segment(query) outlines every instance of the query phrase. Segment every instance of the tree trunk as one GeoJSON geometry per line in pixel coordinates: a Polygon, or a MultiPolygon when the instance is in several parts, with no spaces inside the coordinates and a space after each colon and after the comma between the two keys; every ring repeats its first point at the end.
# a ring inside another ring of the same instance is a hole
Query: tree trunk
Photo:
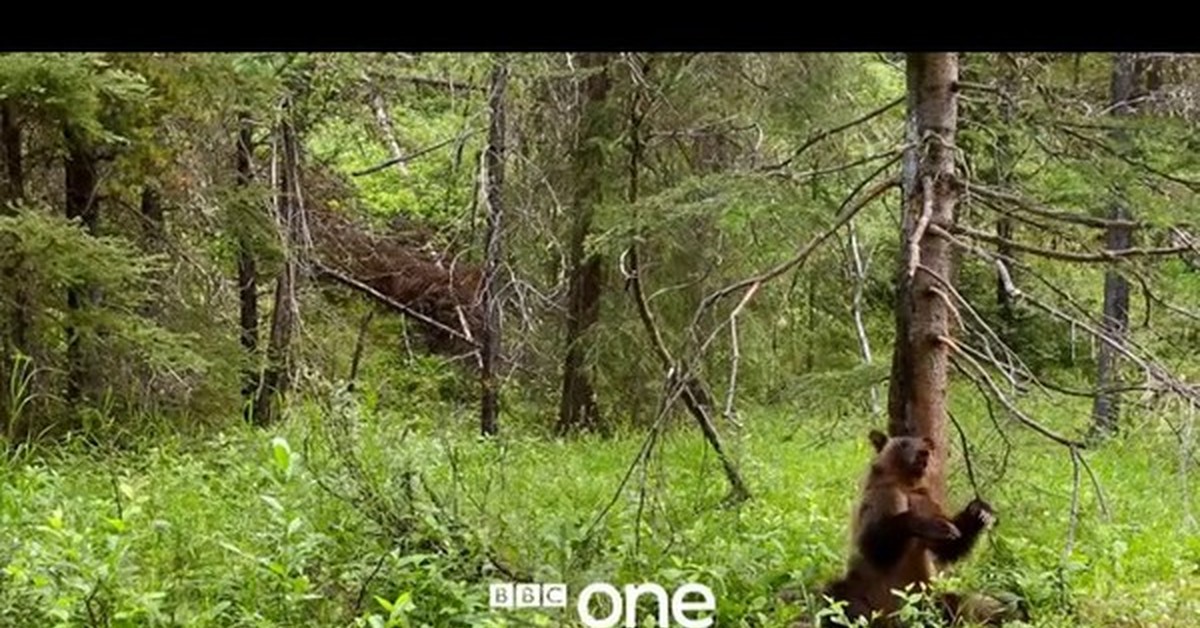
{"type": "Polygon", "coordinates": [[[391,117],[383,94],[376,83],[368,77],[367,82],[367,87],[370,95],[372,111],[380,128],[380,132],[392,155],[397,171],[403,176],[408,174],[407,167],[403,159],[404,153],[397,139],[391,117]]]}
{"type": "MultiPolygon", "coordinates": [[[[30,299],[27,288],[22,281],[16,279],[22,276],[23,259],[17,255],[0,271],[0,276],[10,278],[12,289],[12,308],[8,313],[0,365],[0,425],[4,434],[11,434],[15,416],[10,416],[10,411],[18,401],[9,397],[16,354],[29,355],[30,299]]],[[[16,120],[15,108],[9,101],[0,102],[0,157],[4,162],[5,182],[0,191],[0,215],[12,214],[11,203],[20,203],[24,198],[24,176],[21,129],[16,120]]]]}
{"type": "MultiPolygon", "coordinates": [[[[869,366],[874,362],[869,336],[866,329],[864,317],[864,306],[863,299],[865,286],[868,279],[866,261],[863,256],[855,224],[852,220],[847,223],[850,258],[850,268],[854,281],[851,306],[853,320],[861,357],[864,365],[869,366]]],[[[872,417],[878,417],[880,413],[878,385],[872,385],[870,389],[870,404],[872,417]]]]}
{"type": "MultiPolygon", "coordinates": [[[[257,365],[258,321],[258,281],[255,255],[250,239],[243,234],[238,240],[237,267],[237,277],[240,306],[239,311],[240,342],[246,355],[246,367],[243,373],[242,393],[245,419],[249,420],[252,416],[258,381],[257,365]]],[[[246,195],[253,180],[252,157],[252,129],[248,115],[243,113],[238,116],[239,125],[236,154],[237,188],[246,195]]]]}
{"type": "MultiPolygon", "coordinates": [[[[1020,83],[1015,59],[1008,52],[1001,55],[1001,63],[1004,67],[1001,81],[1002,97],[1000,101],[1002,131],[997,141],[994,162],[996,184],[1001,190],[1011,187],[1015,157],[1012,144],[1012,126],[1015,122],[1015,108],[1013,103],[1020,83]]],[[[997,236],[1003,241],[997,246],[997,254],[1005,269],[997,269],[996,278],[997,301],[1001,322],[1000,334],[1005,343],[1016,352],[1020,349],[1016,345],[1016,324],[1014,303],[1009,287],[1014,269],[1010,261],[1015,259],[1015,252],[1007,242],[1014,239],[1014,226],[1012,218],[1005,213],[997,218],[996,229],[997,236]]]]}
{"type": "MultiPolygon", "coordinates": [[[[81,224],[89,234],[96,235],[99,221],[99,205],[96,198],[97,186],[97,158],[85,139],[81,138],[76,130],[68,126],[63,130],[68,152],[64,165],[66,214],[68,219],[80,219],[81,224]]],[[[74,319],[92,297],[88,286],[69,287],[67,293],[68,320],[66,328],[68,372],[65,398],[70,407],[75,407],[80,400],[90,378],[82,338],[74,324],[74,319]]]]}
{"type": "Polygon", "coordinates": [[[282,163],[280,168],[277,212],[285,249],[284,264],[276,284],[266,364],[259,386],[253,418],[257,425],[267,425],[277,421],[290,381],[291,358],[290,351],[297,303],[295,294],[298,268],[297,256],[300,243],[297,232],[300,226],[298,187],[298,150],[294,130],[289,119],[290,108],[286,108],[284,121],[280,124],[280,142],[282,146],[282,163]]]}
{"type": "Polygon", "coordinates": [[[484,279],[482,289],[482,304],[484,312],[484,322],[481,333],[481,432],[485,435],[495,435],[498,431],[498,383],[496,378],[495,363],[501,351],[501,328],[499,294],[503,200],[506,119],[505,102],[508,68],[505,60],[499,60],[492,73],[489,106],[491,114],[487,151],[485,157],[486,181],[486,196],[488,207],[485,241],[484,279]]]}
{"type": "Polygon", "coordinates": [[[3,198],[5,202],[22,200],[25,196],[21,129],[17,122],[15,108],[12,103],[6,101],[0,104],[0,146],[2,146],[6,177],[5,193],[3,198]]]}
{"type": "MultiPolygon", "coordinates": [[[[1101,437],[1117,430],[1121,411],[1119,393],[1110,390],[1121,385],[1119,350],[1102,341],[1098,348],[1097,371],[1097,393],[1094,399],[1092,436],[1101,437]]],[[[1119,345],[1123,345],[1128,328],[1129,286],[1127,279],[1110,266],[1105,275],[1103,313],[1103,332],[1119,345]]],[[[1112,112],[1117,116],[1129,116],[1135,112],[1130,100],[1135,96],[1139,74],[1137,70],[1137,54],[1121,53],[1114,55],[1111,88],[1112,112]]],[[[1133,231],[1129,226],[1113,225],[1106,229],[1106,248],[1112,250],[1133,247],[1133,231]]],[[[1109,209],[1109,218],[1116,220],[1131,220],[1132,216],[1122,191],[1116,190],[1109,209]]],[[[1113,141],[1118,151],[1128,150],[1129,139],[1120,128],[1113,132],[1113,141]]]]}
{"type": "Polygon", "coordinates": [[[609,55],[604,53],[581,54],[581,67],[590,73],[583,81],[583,98],[579,134],[572,158],[575,190],[573,196],[573,220],[567,245],[568,280],[566,347],[558,428],[560,432],[582,429],[593,429],[600,426],[600,418],[590,371],[585,361],[589,344],[588,333],[598,320],[602,281],[600,256],[584,252],[584,245],[590,230],[595,209],[602,199],[602,172],[605,162],[601,141],[611,133],[607,100],[610,84],[608,71],[609,55]]]}
{"type": "Polygon", "coordinates": [[[143,224],[143,247],[147,252],[160,253],[165,250],[165,229],[163,209],[160,194],[155,186],[148,183],[143,189],[140,208],[143,224]]]}
{"type": "Polygon", "coordinates": [[[954,151],[957,120],[958,57],[953,53],[912,53],[907,56],[908,116],[908,140],[921,139],[907,150],[903,175],[904,201],[902,221],[901,261],[897,281],[896,331],[889,398],[889,432],[893,435],[916,435],[932,438],[936,451],[930,464],[931,494],[937,501],[945,498],[944,466],[947,443],[946,433],[950,324],[950,314],[946,291],[933,276],[950,283],[952,275],[952,258],[949,243],[929,229],[934,226],[948,229],[955,220],[956,195],[954,151]]]}
{"type": "MultiPolygon", "coordinates": [[[[142,247],[144,251],[153,254],[161,254],[167,250],[164,217],[161,195],[153,183],[147,183],[143,188],[141,197],[140,210],[142,222],[142,247]]],[[[148,300],[145,305],[140,308],[143,315],[150,317],[156,317],[160,311],[161,303],[157,291],[154,297],[148,300]]],[[[160,273],[156,273],[155,279],[160,281],[165,279],[160,273]]]]}
{"type": "MultiPolygon", "coordinates": [[[[712,418],[713,397],[708,386],[698,374],[682,382],[681,398],[688,411],[697,422],[705,439],[716,453],[730,487],[725,503],[731,505],[747,500],[752,496],[735,463],[723,446],[712,418]]],[[[666,346],[646,299],[640,273],[639,248],[640,233],[635,233],[630,240],[626,260],[628,264],[626,290],[631,292],[640,318],[664,370],[672,381],[667,387],[666,395],[679,384],[672,373],[678,373],[680,369],[666,346]]],[[[637,212],[641,164],[643,156],[642,127],[645,117],[643,93],[640,85],[633,93],[629,114],[629,153],[627,201],[633,212],[633,223],[640,224],[637,212]]],[[[641,69],[643,81],[650,76],[651,64],[644,60],[641,69]]],[[[642,454],[649,456],[649,449],[642,454]]],[[[732,405],[728,409],[732,416],[732,405]]]]}

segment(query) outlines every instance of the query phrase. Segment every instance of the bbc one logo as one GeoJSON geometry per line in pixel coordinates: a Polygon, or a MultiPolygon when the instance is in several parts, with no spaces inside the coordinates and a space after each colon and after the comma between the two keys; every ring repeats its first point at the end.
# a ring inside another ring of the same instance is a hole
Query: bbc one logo
{"type": "MultiPolygon", "coordinates": [[[[715,598],[710,588],[702,584],[690,583],[683,584],[670,594],[660,585],[653,583],[625,586],[623,591],[608,583],[592,583],[579,592],[575,607],[581,624],[589,628],[615,628],[619,626],[634,627],[638,625],[638,602],[641,597],[652,597],[657,604],[655,612],[656,627],[707,628],[713,625],[714,619],[709,615],[696,615],[715,612],[715,598]],[[605,601],[609,604],[601,617],[593,613],[592,603],[605,601]]],[[[508,583],[495,583],[490,585],[489,604],[492,609],[566,608],[568,604],[568,593],[566,584],[508,583]]]]}

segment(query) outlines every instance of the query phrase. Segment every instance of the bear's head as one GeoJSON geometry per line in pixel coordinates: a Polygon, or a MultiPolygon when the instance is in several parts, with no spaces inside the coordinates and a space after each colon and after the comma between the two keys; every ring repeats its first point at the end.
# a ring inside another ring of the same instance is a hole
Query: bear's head
{"type": "Polygon", "coordinates": [[[921,480],[925,475],[934,450],[934,442],[926,437],[914,437],[906,436],[890,437],[877,430],[871,430],[869,437],[876,453],[872,466],[881,472],[891,474],[899,478],[913,482],[921,480]]]}

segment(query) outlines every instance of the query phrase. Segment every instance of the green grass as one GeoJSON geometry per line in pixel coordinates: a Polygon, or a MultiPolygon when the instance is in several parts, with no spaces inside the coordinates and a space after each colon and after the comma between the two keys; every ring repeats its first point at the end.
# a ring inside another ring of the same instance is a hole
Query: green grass
{"type": "MultiPolygon", "coordinates": [[[[123,626],[569,625],[562,614],[487,611],[487,582],[507,579],[482,558],[480,547],[491,547],[498,562],[542,582],[566,582],[573,592],[590,582],[678,584],[694,580],[711,586],[718,600],[719,626],[783,626],[805,611],[793,593],[837,575],[846,557],[848,517],[870,452],[865,436],[869,419],[748,411],[743,431],[722,428],[756,497],[737,509],[721,507],[726,488],[715,458],[683,418],[663,436],[644,477],[636,470],[624,492],[615,492],[645,435],[638,433],[560,441],[530,430],[512,429],[497,443],[474,438],[473,417],[418,407],[407,413],[363,412],[354,442],[366,476],[349,483],[323,440],[310,442],[312,460],[304,459],[305,439],[316,413],[308,409],[274,433],[239,428],[203,441],[179,440],[134,451],[102,452],[71,444],[26,452],[0,465],[0,626],[114,625],[123,626]],[[393,510],[409,513],[407,545],[351,504],[316,484],[318,475],[335,494],[373,485],[393,510]],[[617,501],[589,536],[586,532],[615,494],[617,501]],[[415,484],[417,499],[408,511],[404,496],[415,484]],[[464,544],[443,554],[449,538],[464,544]]],[[[1082,473],[1072,552],[1066,555],[1073,487],[1073,466],[1067,450],[1001,418],[1013,448],[1001,478],[1002,441],[984,411],[963,394],[956,397],[955,415],[965,424],[979,491],[1000,511],[1000,524],[949,580],[957,589],[1010,591],[1026,598],[1038,626],[1192,626],[1200,615],[1200,541],[1186,505],[1178,443],[1146,427],[1084,455],[1105,493],[1106,517],[1085,469],[1082,473]]],[[[1082,408],[1030,399],[1026,407],[1045,424],[1067,431],[1082,408]]],[[[972,494],[955,433],[951,481],[953,506],[963,504],[972,494]]]]}

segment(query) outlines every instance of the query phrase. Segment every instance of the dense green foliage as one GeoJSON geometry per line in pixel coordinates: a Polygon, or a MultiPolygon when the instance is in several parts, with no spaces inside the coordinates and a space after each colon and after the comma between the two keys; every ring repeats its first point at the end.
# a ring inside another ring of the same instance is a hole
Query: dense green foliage
{"type": "MultiPolygon", "coordinates": [[[[325,450],[314,442],[306,457],[304,441],[319,413],[311,408],[276,434],[238,427],[199,444],[173,440],[129,452],[95,452],[76,445],[23,452],[4,463],[0,518],[6,531],[0,614],[5,625],[200,625],[261,626],[370,624],[401,599],[392,625],[503,625],[504,619],[535,621],[536,612],[489,613],[486,580],[505,577],[489,570],[479,579],[477,556],[399,550],[395,539],[343,499],[325,450]]],[[[370,462],[371,476],[401,495],[397,482],[418,468],[445,509],[477,541],[487,541],[506,564],[543,582],[566,581],[574,590],[591,581],[706,582],[718,596],[721,625],[779,626],[803,611],[797,590],[836,573],[844,557],[846,516],[869,449],[862,419],[842,419],[832,410],[801,417],[775,412],[750,412],[746,431],[732,435],[757,498],[736,511],[718,508],[724,490],[715,480],[715,461],[692,430],[673,429],[656,456],[640,521],[637,485],[628,487],[589,537],[587,531],[615,490],[641,435],[548,442],[536,433],[509,434],[502,446],[468,437],[474,419],[415,399],[407,412],[354,411],[362,459],[370,462]]],[[[1070,458],[1035,437],[1018,435],[1003,479],[991,457],[974,459],[982,490],[1001,507],[1001,522],[975,558],[957,570],[953,584],[1019,593],[1029,600],[1040,626],[1083,625],[1187,626],[1196,613],[1199,545],[1185,505],[1200,506],[1184,489],[1174,444],[1139,429],[1097,454],[1087,454],[1110,512],[1105,516],[1085,474],[1072,550],[1065,558],[1071,497],[1070,458]]],[[[997,438],[990,423],[972,421],[963,427],[981,447],[997,438]]],[[[413,534],[449,534],[443,522],[426,512],[413,534]]],[[[952,478],[955,502],[969,498],[969,483],[960,469],[952,478]]],[[[1067,424],[1072,410],[1047,408],[1040,415],[1067,424]]],[[[984,410],[960,402],[955,413],[980,417],[984,410]]]]}
{"type": "MultiPolygon", "coordinates": [[[[709,300],[716,290],[785,263],[875,185],[899,177],[906,138],[903,54],[624,54],[608,57],[604,98],[584,103],[588,71],[570,54],[37,54],[0,54],[0,461],[0,626],[424,626],[559,625],[562,616],[489,611],[489,581],[706,583],[716,591],[721,626],[781,626],[817,608],[812,593],[845,565],[849,512],[868,459],[867,430],[882,423],[895,318],[900,196],[887,188],[799,263],[746,293],[709,300]],[[503,233],[503,383],[499,438],[478,439],[475,357],[426,351],[421,325],[321,274],[313,261],[340,245],[368,283],[382,256],[422,260],[446,273],[471,273],[483,254],[487,77],[496,63],[509,63],[503,233]],[[562,383],[571,238],[585,209],[591,218],[583,244],[599,261],[597,322],[581,340],[602,419],[601,433],[553,434],[562,383]],[[732,507],[716,456],[678,403],[657,432],[668,372],[638,310],[627,263],[634,243],[649,310],[671,358],[694,365],[712,392],[717,427],[754,498],[732,507]],[[248,427],[242,413],[274,365],[282,365],[281,422],[248,427]],[[276,348],[279,277],[297,267],[290,341],[276,348]],[[317,225],[328,214],[357,225],[335,237],[317,225]],[[289,170],[283,128],[299,137],[299,164],[289,170]],[[280,224],[291,198],[302,226],[280,224]]],[[[996,387],[969,370],[954,376],[951,482],[955,505],[979,492],[999,509],[1001,525],[941,586],[1020,596],[1038,626],[1192,626],[1200,618],[1193,430],[1200,372],[1200,276],[1194,229],[1200,176],[1194,95],[1200,72],[1185,54],[1140,57],[1137,113],[1112,116],[1109,54],[962,54],[959,236],[955,333],[996,387]],[[1107,269],[1121,271],[1133,287],[1120,434],[1080,453],[1062,443],[1088,433],[1107,269]],[[1135,247],[1179,250],[1103,260],[1103,220],[1119,202],[1139,221],[1135,247]],[[1006,218],[1016,250],[1010,276],[1021,297],[1001,298],[992,240],[1006,218]]]]}

